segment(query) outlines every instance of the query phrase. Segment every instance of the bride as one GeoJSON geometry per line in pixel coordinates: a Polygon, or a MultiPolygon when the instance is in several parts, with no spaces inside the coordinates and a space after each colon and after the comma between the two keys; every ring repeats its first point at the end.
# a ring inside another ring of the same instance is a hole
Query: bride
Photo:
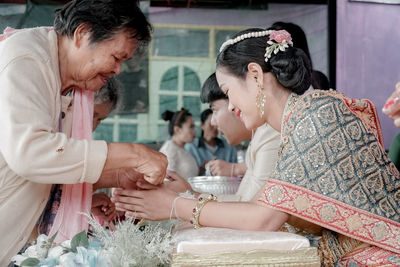
{"type": "Polygon", "coordinates": [[[217,78],[220,88],[229,98],[229,108],[241,118],[248,129],[254,129],[266,123],[282,134],[278,160],[274,174],[251,202],[231,203],[220,203],[211,195],[203,195],[196,199],[183,198],[162,186],[155,189],[138,191],[118,190],[113,198],[118,210],[124,210],[128,216],[137,216],[152,220],[160,220],[172,217],[191,222],[195,228],[204,226],[263,231],[278,231],[285,222],[306,232],[321,236],[319,244],[322,266],[338,266],[398,265],[400,261],[400,206],[400,184],[399,173],[384,151],[380,126],[375,108],[369,100],[354,100],[334,91],[313,90],[305,93],[310,84],[310,64],[304,52],[292,46],[291,36],[285,31],[265,31],[261,29],[249,29],[237,34],[235,38],[224,42],[217,58],[217,78]]]}

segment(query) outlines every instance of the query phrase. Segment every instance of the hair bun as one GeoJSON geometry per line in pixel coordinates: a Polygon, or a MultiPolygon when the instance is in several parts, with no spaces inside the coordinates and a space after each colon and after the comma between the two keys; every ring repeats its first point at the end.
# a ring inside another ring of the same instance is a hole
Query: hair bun
{"type": "Polygon", "coordinates": [[[309,87],[311,83],[311,65],[309,60],[305,53],[301,49],[290,47],[285,50],[285,52],[281,52],[274,55],[268,60],[271,66],[271,71],[275,76],[280,84],[289,89],[293,92],[300,95],[304,93],[309,87]]]}
{"type": "Polygon", "coordinates": [[[175,113],[169,110],[167,110],[165,111],[161,114],[162,119],[166,121],[170,121],[172,118],[174,114],[175,113]]]}

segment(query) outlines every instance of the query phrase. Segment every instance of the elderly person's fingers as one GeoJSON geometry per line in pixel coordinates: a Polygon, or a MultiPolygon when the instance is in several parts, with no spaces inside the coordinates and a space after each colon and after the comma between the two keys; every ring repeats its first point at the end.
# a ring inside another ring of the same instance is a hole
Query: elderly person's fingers
{"type": "Polygon", "coordinates": [[[145,152],[149,153],[143,158],[141,164],[136,170],[144,174],[144,179],[150,183],[156,185],[162,183],[165,177],[168,164],[168,161],[166,157],[163,153],[153,150],[149,149],[149,150],[145,152]]]}
{"type": "Polygon", "coordinates": [[[179,174],[174,171],[167,169],[166,174],[166,178],[172,181],[174,180],[178,180],[183,179],[179,174]]]}
{"type": "Polygon", "coordinates": [[[160,185],[155,185],[150,183],[143,179],[143,180],[136,181],[138,182],[136,183],[138,188],[144,190],[148,190],[155,189],[160,185]]]}
{"type": "Polygon", "coordinates": [[[117,172],[117,177],[118,181],[117,183],[118,187],[126,189],[137,189],[137,181],[142,180],[144,179],[144,175],[131,168],[122,168],[124,169],[119,169],[117,172]]]}

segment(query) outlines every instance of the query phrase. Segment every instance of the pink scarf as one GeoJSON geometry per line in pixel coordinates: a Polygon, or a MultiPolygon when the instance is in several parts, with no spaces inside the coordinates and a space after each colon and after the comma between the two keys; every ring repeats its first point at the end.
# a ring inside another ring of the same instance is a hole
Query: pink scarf
{"type": "Polygon", "coordinates": [[[6,27],[4,31],[3,30],[3,34],[0,35],[0,41],[4,40],[11,36],[13,34],[17,32],[18,31],[20,30],[18,30],[10,27],[6,27]]]}
{"type": "MultiPolygon", "coordinates": [[[[60,206],[49,234],[50,237],[57,233],[55,240],[56,244],[72,238],[76,234],[84,230],[88,231],[88,221],[86,215],[81,213],[90,213],[92,198],[92,184],[86,183],[82,183],[78,184],[63,184],[60,206]]],[[[93,108],[94,104],[94,92],[86,90],[75,90],[74,97],[73,112],[72,133],[71,138],[78,139],[92,139],[92,134],[93,108]]]]}
{"type": "MultiPolygon", "coordinates": [[[[53,236],[58,231],[55,241],[57,243],[70,239],[76,234],[84,230],[88,231],[88,222],[86,216],[80,213],[90,213],[91,207],[93,189],[92,184],[84,183],[79,184],[63,184],[60,206],[57,212],[54,223],[50,231],[49,236],[53,236]]],[[[93,110],[94,104],[94,92],[86,90],[75,90],[74,97],[72,131],[71,138],[78,139],[92,139],[93,110]]],[[[23,29],[15,29],[7,27],[0,36],[0,41],[4,40],[23,29]]],[[[47,27],[48,30],[52,30],[52,27],[47,27]]]]}

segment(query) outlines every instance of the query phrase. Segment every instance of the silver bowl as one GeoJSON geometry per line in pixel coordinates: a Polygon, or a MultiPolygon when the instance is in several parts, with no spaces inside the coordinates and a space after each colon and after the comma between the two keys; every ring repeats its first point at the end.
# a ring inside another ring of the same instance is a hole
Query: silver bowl
{"type": "Polygon", "coordinates": [[[192,187],[193,190],[197,192],[203,193],[221,194],[227,195],[228,194],[235,194],[240,184],[241,180],[240,178],[233,176],[234,177],[226,176],[197,176],[188,178],[188,181],[192,187]]]}

